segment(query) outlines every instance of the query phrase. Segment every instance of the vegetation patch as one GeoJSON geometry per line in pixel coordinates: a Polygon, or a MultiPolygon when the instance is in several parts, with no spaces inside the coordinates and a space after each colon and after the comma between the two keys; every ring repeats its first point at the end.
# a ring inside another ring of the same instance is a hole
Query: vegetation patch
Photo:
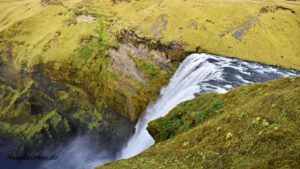
{"type": "Polygon", "coordinates": [[[212,93],[201,95],[194,99],[180,104],[165,116],[149,123],[148,130],[155,139],[156,143],[148,149],[140,154],[129,159],[108,163],[103,166],[96,168],[98,169],[103,168],[107,169],[114,168],[132,168],[132,167],[149,169],[154,167],[161,168],[252,168],[296,168],[300,165],[299,160],[299,134],[298,130],[299,126],[300,84],[300,77],[269,81],[263,84],[253,84],[235,89],[225,94],[218,94],[212,93]],[[194,127],[185,128],[187,123],[191,124],[195,123],[194,127]],[[155,129],[160,132],[150,132],[155,129]]]}
{"type": "Polygon", "coordinates": [[[217,94],[212,92],[209,96],[199,98],[194,102],[189,101],[182,103],[171,111],[166,117],[162,117],[149,123],[147,129],[151,135],[152,135],[156,142],[164,141],[170,138],[174,138],[178,134],[185,132],[189,130],[211,118],[215,115],[219,113],[223,110],[224,104],[220,101],[215,101],[217,94]]]}

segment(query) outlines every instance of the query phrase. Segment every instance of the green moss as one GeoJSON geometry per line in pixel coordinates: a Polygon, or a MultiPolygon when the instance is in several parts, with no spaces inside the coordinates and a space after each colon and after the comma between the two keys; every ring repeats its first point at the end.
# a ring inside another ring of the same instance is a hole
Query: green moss
{"type": "Polygon", "coordinates": [[[68,93],[64,91],[60,91],[59,93],[61,101],[62,100],[64,100],[69,98],[69,97],[68,93]]]}
{"type": "Polygon", "coordinates": [[[73,11],[70,9],[69,9],[65,11],[64,16],[65,17],[64,20],[67,21],[74,19],[73,18],[73,11]]]}
{"type": "Polygon", "coordinates": [[[94,50],[89,48],[90,47],[83,47],[79,49],[79,56],[86,60],[87,60],[92,57],[92,56],[95,51],[94,50]]]}
{"type": "Polygon", "coordinates": [[[158,74],[158,70],[157,69],[159,68],[155,68],[154,64],[150,63],[147,61],[143,59],[137,58],[135,61],[137,66],[139,69],[140,70],[144,73],[151,76],[154,76],[158,74]]]}
{"type": "Polygon", "coordinates": [[[108,71],[107,71],[103,74],[109,78],[113,79],[117,79],[118,75],[116,73],[108,71]]]}
{"type": "Polygon", "coordinates": [[[222,111],[224,104],[220,101],[215,101],[215,98],[219,95],[215,93],[210,94],[205,96],[206,97],[201,97],[197,98],[194,102],[190,101],[185,102],[181,104],[175,108],[165,117],[163,117],[149,123],[149,128],[148,126],[149,133],[153,135],[156,141],[163,141],[173,137],[181,133],[189,130],[211,118],[220,111],[222,111]],[[179,121],[182,123],[179,126],[179,121]]]}
{"type": "Polygon", "coordinates": [[[177,117],[173,114],[165,118],[161,118],[156,121],[157,125],[161,128],[162,132],[162,139],[174,138],[177,132],[176,131],[183,125],[183,121],[181,120],[182,119],[177,117]]]}
{"type": "MultiPolygon", "coordinates": [[[[9,123],[4,122],[0,122],[1,128],[1,133],[5,133],[3,134],[10,136],[8,137],[16,138],[20,139],[24,141],[29,141],[34,136],[40,133],[43,129],[47,131],[48,131],[50,124],[55,130],[57,125],[58,127],[58,123],[63,122],[66,131],[70,131],[70,127],[66,119],[63,119],[55,110],[53,111],[48,113],[40,119],[38,121],[36,124],[32,123],[27,123],[12,125],[9,123]]],[[[63,131],[59,131],[57,132],[61,132],[63,131]]]]}
{"type": "MultiPolygon", "coordinates": [[[[157,91],[158,90],[156,89],[161,87],[168,82],[168,79],[170,79],[172,75],[171,73],[167,73],[166,70],[165,70],[158,66],[153,63],[153,61],[147,60],[140,58],[135,58],[135,62],[139,70],[145,74],[150,84],[152,85],[153,91],[157,91]]],[[[148,90],[144,88],[143,90],[148,90]]]]}
{"type": "MultiPolygon", "coordinates": [[[[29,88],[32,86],[33,82],[32,80],[28,82],[26,86],[22,92],[19,91],[21,90],[17,90],[17,92],[14,92],[14,94],[11,99],[11,101],[10,101],[8,106],[5,106],[5,107],[2,111],[0,115],[1,116],[6,115],[10,115],[10,114],[9,110],[13,107],[16,106],[15,103],[18,99],[21,99],[21,96],[28,92],[29,88]]],[[[20,108],[18,109],[17,109],[13,112],[12,116],[18,116],[23,115],[21,114],[25,111],[23,110],[22,109],[22,105],[18,107],[20,108]]]]}
{"type": "Polygon", "coordinates": [[[80,57],[86,60],[90,59],[90,58],[96,54],[97,55],[101,55],[99,54],[105,55],[111,44],[110,42],[112,37],[109,33],[108,30],[107,25],[104,24],[103,21],[106,18],[100,18],[98,22],[98,24],[97,29],[94,29],[94,36],[91,36],[87,35],[79,37],[79,42],[82,43],[84,42],[82,41],[86,41],[88,42],[87,44],[83,44],[78,50],[79,54],[80,57]]]}

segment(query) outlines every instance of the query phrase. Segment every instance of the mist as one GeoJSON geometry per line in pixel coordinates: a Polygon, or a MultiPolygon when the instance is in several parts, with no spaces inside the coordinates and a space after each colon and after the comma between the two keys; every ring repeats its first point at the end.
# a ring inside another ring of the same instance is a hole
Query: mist
{"type": "Polygon", "coordinates": [[[41,169],[84,169],[91,169],[110,161],[114,161],[115,160],[114,153],[113,153],[108,150],[102,150],[94,147],[98,147],[95,143],[94,144],[88,136],[81,136],[76,138],[72,141],[65,147],[58,152],[56,160],[43,162],[38,168],[41,169]]]}

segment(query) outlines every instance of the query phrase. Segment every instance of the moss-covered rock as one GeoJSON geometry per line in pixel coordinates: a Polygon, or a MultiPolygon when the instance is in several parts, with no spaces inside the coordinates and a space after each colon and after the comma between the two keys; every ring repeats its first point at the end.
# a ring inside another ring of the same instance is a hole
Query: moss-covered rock
{"type": "Polygon", "coordinates": [[[206,95],[200,96],[194,102],[190,101],[183,103],[178,106],[173,110],[166,116],[150,122],[147,129],[150,134],[154,138],[156,142],[164,141],[170,138],[174,138],[178,134],[185,132],[198,125],[204,122],[208,119],[212,117],[220,111],[222,111],[224,106],[225,106],[222,100],[216,100],[219,94],[215,93],[211,93],[206,95]]]}
{"type": "Polygon", "coordinates": [[[1,89],[0,97],[3,101],[1,105],[1,118],[0,122],[1,128],[1,135],[18,142],[20,147],[16,153],[35,153],[43,150],[43,148],[47,148],[51,150],[55,150],[77,135],[84,134],[89,135],[94,141],[98,143],[97,147],[112,147],[115,153],[129,137],[134,130],[134,124],[126,118],[121,116],[114,110],[109,107],[101,100],[94,101],[89,98],[87,93],[80,88],[74,86],[66,83],[62,84],[48,78],[42,70],[38,69],[34,76],[25,87],[19,87],[1,79],[0,83],[1,89]]]}

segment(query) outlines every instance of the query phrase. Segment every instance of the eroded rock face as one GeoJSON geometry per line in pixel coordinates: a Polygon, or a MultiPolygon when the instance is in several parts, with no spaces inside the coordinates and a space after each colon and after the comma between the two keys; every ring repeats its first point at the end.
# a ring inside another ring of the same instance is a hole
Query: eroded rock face
{"type": "Polygon", "coordinates": [[[126,76],[131,79],[135,80],[144,84],[148,84],[148,83],[145,78],[143,73],[138,69],[133,59],[131,54],[133,50],[135,50],[132,45],[131,45],[124,44],[120,46],[118,50],[112,49],[109,52],[109,54],[112,58],[112,66],[113,70],[117,72],[121,75],[126,76]]]}
{"type": "Polygon", "coordinates": [[[177,69],[171,64],[180,62],[189,53],[182,49],[182,45],[176,42],[172,42],[168,44],[161,44],[160,41],[156,41],[139,37],[134,30],[124,30],[116,34],[116,41],[118,41],[118,48],[111,48],[108,52],[108,54],[111,58],[110,68],[116,73],[120,79],[116,80],[117,85],[116,85],[114,90],[118,92],[124,99],[124,101],[118,102],[122,105],[127,105],[121,109],[132,121],[136,121],[144,110],[149,102],[154,100],[158,95],[159,90],[168,80],[175,71],[177,69]],[[137,97],[132,97],[132,95],[136,95],[137,97]],[[162,77],[167,74],[169,76],[162,77]],[[143,86],[142,88],[138,86],[143,86]]]}
{"type": "Polygon", "coordinates": [[[147,45],[143,44],[139,44],[137,47],[130,43],[128,44],[121,44],[118,50],[112,49],[109,51],[109,55],[112,56],[113,62],[112,60],[113,69],[121,74],[125,73],[125,74],[129,75],[129,78],[131,78],[147,85],[149,85],[144,76],[145,76],[137,67],[135,62],[134,59],[139,58],[146,60],[151,60],[155,61],[153,63],[158,66],[171,72],[172,72],[172,70],[169,66],[170,59],[167,59],[166,52],[153,49],[149,48],[147,45]]]}
{"type": "MultiPolygon", "coordinates": [[[[174,41],[164,44],[162,44],[160,40],[147,39],[147,38],[140,37],[136,34],[134,30],[129,30],[123,29],[116,35],[119,42],[125,44],[130,44],[130,43],[135,46],[139,49],[141,49],[137,51],[143,51],[143,47],[145,51],[150,51],[150,54],[156,54],[159,50],[160,54],[154,56],[156,56],[162,60],[166,60],[167,62],[172,61],[182,61],[189,53],[188,51],[184,50],[184,48],[185,44],[174,41]],[[142,44],[144,45],[139,45],[142,44]],[[147,46],[146,48],[144,47],[147,46]]],[[[140,56],[145,56],[145,53],[140,56]]]]}

